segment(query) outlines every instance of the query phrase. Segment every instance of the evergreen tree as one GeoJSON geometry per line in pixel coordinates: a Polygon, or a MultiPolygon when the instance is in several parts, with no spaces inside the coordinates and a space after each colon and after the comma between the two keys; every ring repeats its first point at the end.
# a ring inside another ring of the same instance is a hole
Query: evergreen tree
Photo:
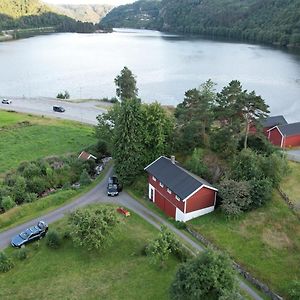
{"type": "Polygon", "coordinates": [[[136,82],[135,77],[131,71],[126,66],[121,70],[121,74],[116,77],[114,81],[115,81],[116,87],[117,85],[116,93],[120,100],[122,101],[130,99],[137,99],[138,94],[138,90],[136,86],[136,82]]]}
{"type": "Polygon", "coordinates": [[[140,101],[137,99],[128,99],[122,102],[121,105],[118,118],[115,123],[113,141],[113,155],[115,162],[115,169],[121,180],[125,184],[130,184],[143,169],[145,165],[145,149],[144,140],[143,115],[140,101]]]}

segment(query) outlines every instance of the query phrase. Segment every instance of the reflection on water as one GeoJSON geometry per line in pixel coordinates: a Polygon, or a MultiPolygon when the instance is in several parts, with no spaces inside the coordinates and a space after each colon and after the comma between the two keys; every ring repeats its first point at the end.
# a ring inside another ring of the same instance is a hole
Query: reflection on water
{"type": "Polygon", "coordinates": [[[0,43],[0,95],[7,96],[56,96],[58,92],[68,90],[73,98],[91,98],[110,97],[115,95],[115,87],[113,81],[115,77],[126,64],[137,76],[140,97],[146,102],[157,100],[165,104],[176,104],[182,101],[186,90],[192,88],[197,87],[203,82],[210,78],[218,84],[218,89],[226,85],[233,79],[241,80],[244,88],[254,90],[263,97],[270,106],[272,114],[285,114],[289,121],[300,121],[300,55],[296,52],[279,50],[264,46],[218,41],[213,41],[192,37],[185,37],[161,33],[156,31],[130,30],[123,29],[111,34],[56,34],[9,42],[0,43]]]}

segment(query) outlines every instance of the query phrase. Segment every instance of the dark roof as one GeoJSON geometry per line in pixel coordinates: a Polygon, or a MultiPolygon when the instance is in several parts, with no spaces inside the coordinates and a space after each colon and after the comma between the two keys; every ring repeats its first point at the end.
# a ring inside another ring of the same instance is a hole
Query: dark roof
{"type": "Polygon", "coordinates": [[[285,125],[278,126],[279,129],[284,136],[300,135],[300,122],[296,122],[298,123],[293,123],[285,125]]]}
{"type": "Polygon", "coordinates": [[[277,116],[273,116],[269,117],[265,120],[262,123],[262,124],[264,128],[269,127],[273,127],[279,125],[284,125],[288,124],[284,117],[281,115],[277,116]]]}
{"type": "Polygon", "coordinates": [[[180,166],[176,161],[174,165],[170,159],[162,156],[144,169],[156,178],[174,193],[178,196],[183,200],[203,185],[207,185],[214,189],[211,185],[204,180],[189,172],[180,166]]]}

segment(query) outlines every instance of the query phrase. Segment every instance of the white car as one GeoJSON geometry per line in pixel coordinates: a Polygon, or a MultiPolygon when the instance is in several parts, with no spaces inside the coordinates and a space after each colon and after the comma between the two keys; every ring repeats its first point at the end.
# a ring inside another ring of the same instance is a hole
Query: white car
{"type": "Polygon", "coordinates": [[[2,104],[11,104],[12,102],[12,101],[7,99],[3,99],[2,102],[2,104]]]}

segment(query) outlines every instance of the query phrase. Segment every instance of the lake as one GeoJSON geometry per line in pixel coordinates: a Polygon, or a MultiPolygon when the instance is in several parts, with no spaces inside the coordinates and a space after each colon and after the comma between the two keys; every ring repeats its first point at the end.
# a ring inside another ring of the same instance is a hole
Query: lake
{"type": "Polygon", "coordinates": [[[39,36],[27,39],[0,43],[0,95],[8,97],[34,97],[39,96],[54,97],[61,91],[68,90],[72,98],[94,98],[111,97],[115,95],[114,79],[125,65],[129,67],[137,77],[137,83],[140,96],[144,102],[151,102],[156,100],[164,104],[176,105],[183,100],[185,91],[198,86],[210,78],[217,83],[217,91],[234,79],[240,80],[244,88],[250,90],[255,90],[257,94],[261,95],[270,106],[271,114],[284,114],[289,122],[300,121],[300,54],[265,46],[209,40],[193,37],[185,37],[144,30],[120,30],[110,34],[82,34],[68,33],[39,36]]]}

